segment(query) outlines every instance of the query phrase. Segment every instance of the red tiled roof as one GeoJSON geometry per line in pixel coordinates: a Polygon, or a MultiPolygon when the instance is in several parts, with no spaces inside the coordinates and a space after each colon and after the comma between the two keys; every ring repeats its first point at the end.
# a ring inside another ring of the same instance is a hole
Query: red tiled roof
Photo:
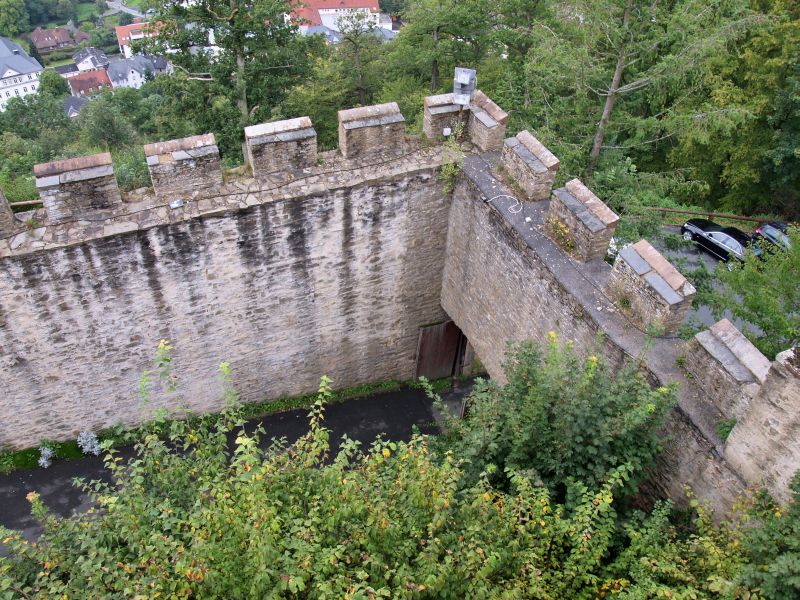
{"type": "Polygon", "coordinates": [[[147,22],[142,23],[135,23],[122,26],[118,26],[115,28],[119,46],[129,45],[131,40],[131,34],[143,34],[149,37],[155,35],[157,27],[147,22]]]}
{"type": "Polygon", "coordinates": [[[96,70],[81,73],[67,80],[70,86],[73,95],[78,96],[85,95],[89,92],[98,90],[104,86],[111,87],[111,82],[105,70],[96,70]]]}
{"type": "Polygon", "coordinates": [[[358,9],[356,8],[368,9],[374,13],[379,13],[380,9],[378,0],[301,0],[292,12],[292,19],[298,24],[315,26],[314,25],[322,25],[319,9],[358,9]]]}
{"type": "Polygon", "coordinates": [[[44,29],[37,27],[30,35],[31,40],[37,49],[46,49],[55,47],[61,44],[68,44],[73,42],[69,30],[64,28],[44,29]]]}

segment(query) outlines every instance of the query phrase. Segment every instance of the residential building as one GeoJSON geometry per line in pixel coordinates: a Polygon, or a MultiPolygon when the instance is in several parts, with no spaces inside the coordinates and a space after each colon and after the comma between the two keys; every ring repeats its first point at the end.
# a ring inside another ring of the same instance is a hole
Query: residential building
{"type": "Polygon", "coordinates": [[[359,13],[366,16],[368,20],[372,22],[375,27],[381,27],[380,9],[378,0],[304,0],[301,6],[294,9],[289,18],[295,22],[303,34],[308,27],[323,26],[335,31],[340,31],[339,23],[340,19],[359,13]]]}
{"type": "Polygon", "coordinates": [[[72,57],[80,72],[107,68],[110,62],[105,53],[98,49],[93,47],[87,47],[78,52],[72,57]]]}
{"type": "Polygon", "coordinates": [[[75,63],[69,63],[65,65],[56,66],[51,68],[55,71],[63,78],[68,79],[77,75],[81,72],[78,67],[75,63]]]}
{"type": "Polygon", "coordinates": [[[69,96],[65,98],[63,103],[65,112],[70,118],[76,118],[79,114],[80,110],[89,102],[89,98],[84,97],[69,96]]]}
{"type": "Polygon", "coordinates": [[[84,32],[80,31],[76,31],[74,35],[66,28],[43,29],[38,27],[30,34],[30,38],[36,49],[41,53],[47,53],[59,49],[71,47],[88,40],[89,36],[84,32]]]}
{"type": "Polygon", "coordinates": [[[105,89],[111,88],[111,82],[105,70],[97,70],[83,72],[67,80],[73,96],[87,96],[105,89]]]}
{"type": "Polygon", "coordinates": [[[9,100],[13,97],[25,96],[36,92],[39,84],[39,77],[43,69],[39,62],[29,56],[21,46],[4,37],[0,37],[0,111],[4,111],[9,100]]]}
{"type": "Polygon", "coordinates": [[[154,24],[146,22],[141,22],[128,25],[115,27],[120,51],[127,58],[132,57],[134,53],[131,48],[131,43],[137,40],[155,36],[157,30],[154,24]]]}
{"type": "Polygon", "coordinates": [[[108,66],[107,73],[113,87],[116,88],[125,87],[138,89],[143,85],[149,76],[154,76],[161,73],[172,73],[172,66],[166,58],[156,56],[136,55],[130,58],[113,62],[108,66]]]}

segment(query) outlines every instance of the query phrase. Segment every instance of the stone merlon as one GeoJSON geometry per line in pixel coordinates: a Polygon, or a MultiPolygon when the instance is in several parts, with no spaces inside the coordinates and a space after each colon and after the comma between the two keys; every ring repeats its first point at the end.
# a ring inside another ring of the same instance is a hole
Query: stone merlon
{"type": "MultiPolygon", "coordinates": [[[[101,153],[89,156],[84,156],[34,165],[34,174],[37,178],[37,187],[40,187],[39,179],[49,178],[62,175],[70,172],[81,171],[85,169],[94,169],[107,167],[113,170],[111,153],[101,153]]],[[[58,182],[42,182],[53,184],[58,182]]]]}
{"type": "Polygon", "coordinates": [[[182,197],[186,195],[194,197],[223,183],[219,151],[213,133],[144,145],[144,150],[154,191],[159,198],[165,199],[176,195],[182,197]]]}
{"type": "Polygon", "coordinates": [[[354,158],[370,155],[385,153],[396,153],[403,150],[404,146],[405,120],[396,102],[338,111],[339,133],[339,147],[342,155],[346,158],[354,158]]]}
{"type": "Polygon", "coordinates": [[[644,326],[660,325],[666,333],[677,331],[689,310],[696,290],[677,269],[673,266],[646,240],[641,240],[635,244],[625,247],[616,258],[609,285],[611,292],[620,301],[626,297],[634,317],[644,326]]]}
{"type": "Polygon", "coordinates": [[[144,152],[146,157],[166,154],[181,151],[187,151],[216,145],[216,141],[213,133],[194,136],[179,139],[159,142],[144,145],[144,152]]]}
{"type": "Polygon", "coordinates": [[[771,367],[770,361],[727,319],[722,319],[708,330],[699,332],[687,346],[687,354],[686,369],[704,391],[711,404],[721,413],[722,418],[741,418],[764,382],[771,367]]]}
{"type": "Polygon", "coordinates": [[[245,145],[248,162],[251,166],[254,177],[260,180],[275,172],[288,172],[313,166],[317,158],[317,135],[308,116],[298,118],[254,125],[245,128],[245,145]]]}

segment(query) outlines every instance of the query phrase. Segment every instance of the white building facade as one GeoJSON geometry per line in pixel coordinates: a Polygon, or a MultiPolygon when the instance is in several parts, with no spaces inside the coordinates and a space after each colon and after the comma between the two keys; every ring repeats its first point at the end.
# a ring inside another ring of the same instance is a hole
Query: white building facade
{"type": "Polygon", "coordinates": [[[27,54],[19,45],[6,38],[0,37],[0,111],[4,111],[10,99],[36,93],[39,86],[39,77],[43,69],[41,65],[27,54]]]}

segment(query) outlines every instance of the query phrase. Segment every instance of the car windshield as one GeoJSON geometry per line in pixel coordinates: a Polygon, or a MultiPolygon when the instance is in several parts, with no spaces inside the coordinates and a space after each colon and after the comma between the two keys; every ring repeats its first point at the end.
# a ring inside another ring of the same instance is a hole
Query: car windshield
{"type": "Polygon", "coordinates": [[[761,229],[763,235],[773,238],[779,243],[786,247],[790,247],[790,241],[788,235],[776,228],[770,225],[765,225],[761,227],[761,229]]]}

